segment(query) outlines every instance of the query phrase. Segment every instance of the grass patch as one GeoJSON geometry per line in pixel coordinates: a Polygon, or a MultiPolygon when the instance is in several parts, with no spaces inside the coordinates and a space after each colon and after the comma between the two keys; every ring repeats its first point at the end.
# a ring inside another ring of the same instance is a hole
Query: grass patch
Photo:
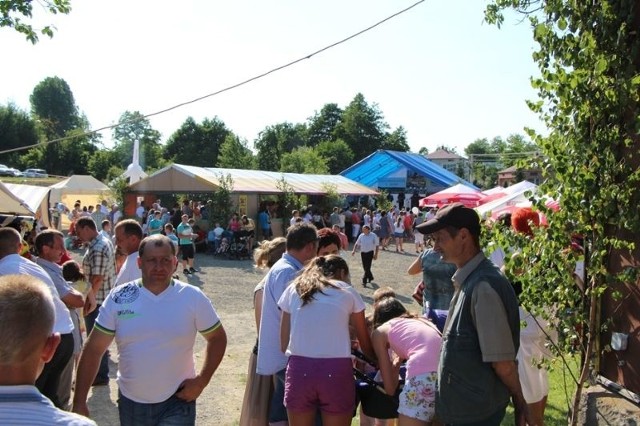
{"type": "Polygon", "coordinates": [[[0,180],[4,183],[20,184],[47,187],[57,183],[67,178],[63,177],[36,178],[17,177],[2,177],[0,180]]]}

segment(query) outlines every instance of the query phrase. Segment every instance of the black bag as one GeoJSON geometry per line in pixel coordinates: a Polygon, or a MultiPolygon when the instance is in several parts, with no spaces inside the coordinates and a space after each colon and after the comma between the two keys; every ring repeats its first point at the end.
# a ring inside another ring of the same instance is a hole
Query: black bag
{"type": "MultiPolygon", "coordinates": [[[[380,419],[390,419],[398,417],[399,398],[404,382],[404,375],[401,376],[398,386],[394,395],[388,395],[381,384],[354,367],[353,371],[355,376],[356,396],[361,404],[363,413],[370,417],[380,419]]],[[[375,365],[360,352],[356,350],[352,350],[352,354],[357,358],[363,360],[371,365],[375,365]]]]}
{"type": "Polygon", "coordinates": [[[365,374],[358,370],[354,370],[356,377],[356,394],[361,404],[363,413],[370,417],[380,419],[390,419],[398,417],[399,397],[403,387],[400,383],[394,395],[387,395],[384,390],[381,384],[376,382],[365,374]]]}

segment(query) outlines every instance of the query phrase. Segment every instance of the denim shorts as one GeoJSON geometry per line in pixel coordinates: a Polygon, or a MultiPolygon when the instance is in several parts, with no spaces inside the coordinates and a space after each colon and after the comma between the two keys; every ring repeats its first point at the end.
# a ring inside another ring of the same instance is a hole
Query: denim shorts
{"type": "Polygon", "coordinates": [[[351,358],[312,358],[297,356],[290,356],[288,363],[285,382],[285,405],[288,411],[305,412],[318,410],[331,414],[339,414],[352,413],[355,407],[355,390],[351,358]]]}

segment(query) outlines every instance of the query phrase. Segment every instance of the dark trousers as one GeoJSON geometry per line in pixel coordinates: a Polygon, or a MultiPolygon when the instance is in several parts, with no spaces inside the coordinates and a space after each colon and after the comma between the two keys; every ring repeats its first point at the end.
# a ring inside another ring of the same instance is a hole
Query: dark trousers
{"type": "Polygon", "coordinates": [[[374,251],[369,251],[371,252],[361,252],[361,256],[362,264],[364,270],[364,274],[363,279],[368,279],[372,281],[374,278],[372,274],[371,269],[373,259],[374,251]]]}
{"type": "MultiPolygon", "coordinates": [[[[101,359],[98,372],[96,376],[96,380],[104,381],[109,379],[109,368],[108,364],[109,354],[109,350],[106,350],[101,359]]],[[[94,324],[99,312],[100,304],[96,305],[96,309],[89,314],[85,316],[85,323],[88,336],[94,327],[94,324]]]]}
{"type": "Polygon", "coordinates": [[[352,235],[353,229],[352,222],[345,222],[345,227],[344,232],[347,236],[349,242],[352,242],[353,238],[352,235]]]}
{"type": "Polygon", "coordinates": [[[73,355],[74,345],[73,333],[61,334],[61,341],[56,350],[51,360],[45,364],[42,372],[36,381],[36,386],[42,394],[49,398],[56,407],[63,409],[62,403],[58,397],[58,390],[61,374],[69,362],[73,355]]]}

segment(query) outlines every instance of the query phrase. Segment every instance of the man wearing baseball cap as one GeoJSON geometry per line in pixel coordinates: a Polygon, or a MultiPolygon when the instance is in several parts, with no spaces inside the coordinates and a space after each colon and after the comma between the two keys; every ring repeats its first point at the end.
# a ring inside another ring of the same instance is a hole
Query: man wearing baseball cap
{"type": "Polygon", "coordinates": [[[420,232],[431,235],[436,250],[442,254],[442,260],[456,265],[457,269],[452,278],[455,288],[443,334],[443,341],[438,373],[438,388],[436,396],[436,410],[438,418],[446,424],[500,425],[511,396],[514,401],[517,416],[516,424],[523,425],[529,418],[519,379],[516,360],[519,343],[519,319],[517,298],[509,282],[493,263],[485,257],[480,247],[480,221],[476,211],[456,202],[441,209],[434,217],[416,227],[420,232]]]}

